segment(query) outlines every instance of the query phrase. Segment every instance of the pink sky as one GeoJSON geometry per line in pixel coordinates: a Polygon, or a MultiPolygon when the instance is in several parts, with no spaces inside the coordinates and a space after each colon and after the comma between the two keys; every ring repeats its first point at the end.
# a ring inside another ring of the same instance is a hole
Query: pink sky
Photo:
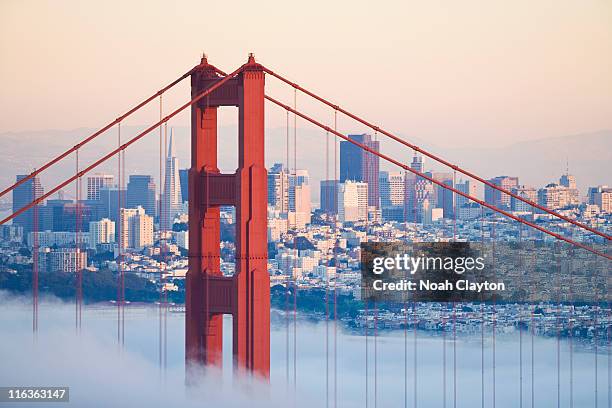
{"type": "MultiPolygon", "coordinates": [[[[605,0],[562,1],[552,0],[502,2],[485,0],[447,1],[365,1],[253,2],[244,6],[241,2],[181,1],[106,1],[102,2],[5,0],[0,3],[0,132],[101,126],[196,64],[203,50],[218,67],[231,70],[244,61],[251,50],[262,63],[388,129],[450,146],[482,144],[497,146],[511,142],[612,128],[612,2],[605,0]]],[[[187,82],[165,99],[168,107],[188,100],[187,82]]],[[[269,79],[268,92],[289,102],[293,97],[290,90],[269,79]]],[[[127,124],[144,124],[154,120],[158,108],[154,105],[149,111],[135,117],[127,124]]],[[[269,106],[268,126],[282,126],[285,115],[269,106]]],[[[325,120],[332,114],[305,102],[302,96],[298,104],[325,120]]],[[[345,120],[340,124],[346,132],[362,130],[345,120]]],[[[236,119],[231,112],[221,118],[227,125],[236,119]]],[[[188,115],[182,115],[175,123],[186,124],[188,115]]]]}

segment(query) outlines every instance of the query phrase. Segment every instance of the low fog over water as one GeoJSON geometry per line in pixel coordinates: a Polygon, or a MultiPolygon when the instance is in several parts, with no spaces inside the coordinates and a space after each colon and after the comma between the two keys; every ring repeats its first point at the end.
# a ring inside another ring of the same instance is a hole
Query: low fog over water
{"type": "MultiPolygon", "coordinates": [[[[289,326],[289,366],[287,366],[287,330],[283,319],[273,323],[271,337],[271,380],[269,385],[231,377],[231,316],[225,319],[223,372],[209,371],[200,375],[200,385],[186,391],[184,384],[184,313],[167,313],[167,369],[164,374],[159,368],[159,315],[156,306],[128,306],[125,312],[125,347],[121,350],[117,344],[116,308],[109,306],[84,306],[80,336],[76,334],[73,304],[46,299],[40,303],[38,336],[33,340],[31,321],[31,306],[28,299],[10,297],[0,292],[0,386],[70,386],[70,405],[84,407],[133,406],[217,406],[284,407],[297,405],[307,407],[326,406],[326,394],[332,408],[336,397],[339,407],[364,407],[366,397],[366,349],[365,336],[343,329],[339,322],[334,336],[334,322],[314,324],[298,319],[296,365],[297,386],[294,394],[293,325],[289,326]],[[338,354],[334,361],[334,338],[338,354]]],[[[416,343],[416,399],[418,407],[443,407],[445,388],[447,406],[452,406],[455,388],[458,407],[482,406],[482,356],[484,356],[484,392],[485,406],[493,405],[493,344],[491,334],[487,332],[483,348],[480,336],[460,336],[454,344],[449,333],[446,339],[418,331],[416,343]],[[456,375],[453,369],[453,350],[456,350],[456,375]]],[[[375,344],[371,332],[368,341],[368,406],[374,406],[375,394],[378,407],[403,407],[407,396],[407,407],[414,407],[415,355],[414,331],[399,331],[380,333],[375,344]]],[[[571,380],[574,406],[579,407],[595,406],[595,354],[575,345],[570,359],[570,342],[560,341],[560,405],[569,405],[571,380]]],[[[520,385],[520,336],[516,333],[498,334],[495,343],[495,398],[497,407],[514,407],[519,405],[520,385]]],[[[557,404],[557,340],[536,337],[533,341],[534,406],[551,406],[557,404]]],[[[524,406],[531,406],[532,390],[532,339],[530,333],[522,333],[522,393],[524,406]]],[[[599,404],[604,407],[609,397],[609,363],[607,353],[597,356],[599,404]]]]}

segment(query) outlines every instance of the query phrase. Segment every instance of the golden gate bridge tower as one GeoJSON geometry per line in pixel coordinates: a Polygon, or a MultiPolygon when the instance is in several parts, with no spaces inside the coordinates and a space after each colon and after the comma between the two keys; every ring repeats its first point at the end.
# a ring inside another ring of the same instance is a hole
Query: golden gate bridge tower
{"type": "MultiPolygon", "coordinates": [[[[220,367],[222,360],[223,314],[231,314],[233,318],[233,347],[234,369],[250,372],[269,379],[270,361],[270,291],[267,267],[267,173],[264,161],[264,69],[251,56],[241,72],[192,106],[191,119],[191,166],[189,174],[189,270],[186,283],[186,367],[210,365],[220,367]],[[232,174],[220,174],[217,161],[218,140],[217,127],[218,107],[238,106],[239,122],[239,160],[237,170],[232,174]],[[233,277],[223,276],[220,270],[220,206],[236,206],[236,271],[233,277]]],[[[208,63],[205,55],[191,74],[192,99],[223,79],[216,68],[208,63]]]]}

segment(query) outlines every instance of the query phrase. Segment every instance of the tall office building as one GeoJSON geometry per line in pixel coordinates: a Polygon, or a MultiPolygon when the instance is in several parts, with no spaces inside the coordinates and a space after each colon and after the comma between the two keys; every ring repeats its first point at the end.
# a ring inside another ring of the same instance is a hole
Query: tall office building
{"type": "Polygon", "coordinates": [[[122,209],[127,207],[127,190],[124,189],[120,190],[114,187],[104,187],[99,190],[100,197],[97,203],[98,208],[97,213],[98,218],[107,218],[114,222],[118,222],[119,212],[119,205],[122,209]]]}
{"type": "Polygon", "coordinates": [[[275,163],[269,171],[268,174],[267,184],[268,192],[268,204],[281,213],[287,213],[289,210],[289,188],[288,173],[281,163],[275,163]]]}
{"type": "Polygon", "coordinates": [[[320,185],[320,207],[322,211],[328,214],[337,214],[338,209],[337,202],[339,184],[339,180],[321,180],[320,185]]]}
{"type": "MultiPolygon", "coordinates": [[[[420,223],[424,221],[426,213],[429,209],[435,206],[434,195],[435,191],[432,183],[422,177],[418,176],[413,173],[407,173],[405,176],[405,191],[406,195],[405,204],[405,219],[410,222],[420,223]]],[[[424,173],[424,164],[422,156],[415,154],[411,164],[411,168],[421,173],[424,173]]]]}
{"type": "Polygon", "coordinates": [[[368,213],[368,183],[351,181],[347,180],[346,182],[340,183],[338,193],[338,206],[339,220],[342,222],[363,222],[367,221],[368,213]]]}
{"type": "Polygon", "coordinates": [[[98,221],[91,221],[89,224],[89,246],[95,249],[98,245],[103,244],[115,243],[115,223],[108,218],[104,218],[98,221]]]}
{"type": "Polygon", "coordinates": [[[288,177],[289,186],[288,197],[288,212],[289,225],[293,227],[302,228],[311,222],[311,196],[309,175],[307,170],[297,169],[294,174],[290,174],[288,177]]]}
{"type": "Polygon", "coordinates": [[[189,200],[189,196],[188,192],[189,188],[189,168],[185,168],[187,169],[180,169],[179,172],[180,187],[182,200],[185,202],[189,200]]]}
{"type": "MultiPolygon", "coordinates": [[[[485,202],[505,210],[511,210],[511,196],[491,187],[485,185],[485,202]]],[[[489,182],[506,190],[510,191],[519,186],[518,177],[500,176],[488,180],[489,182]]]]}
{"type": "Polygon", "coordinates": [[[100,200],[100,189],[112,187],[114,183],[114,175],[108,174],[96,173],[87,177],[87,200],[100,200]]]}
{"type": "MultiPolygon", "coordinates": [[[[364,182],[368,184],[368,205],[380,208],[379,179],[379,157],[373,154],[363,150],[357,146],[347,141],[340,142],[340,182],[342,183],[348,180],[364,182]]],[[[379,151],[379,141],[374,141],[369,133],[359,135],[348,135],[349,138],[368,147],[377,152],[379,151]]]]}
{"type": "MultiPolygon", "coordinates": [[[[29,204],[34,200],[40,197],[45,193],[38,177],[33,177],[15,188],[12,193],[12,205],[13,213],[19,210],[29,204]]],[[[17,225],[23,227],[24,236],[35,229],[34,207],[13,218],[13,225],[17,225]]],[[[39,204],[36,209],[38,214],[38,230],[41,230],[41,219],[40,215],[42,206],[39,204]]],[[[16,181],[19,181],[27,177],[27,175],[16,175],[16,181]]]]}
{"type": "Polygon", "coordinates": [[[403,206],[405,194],[405,187],[404,174],[401,172],[395,172],[381,171],[379,178],[379,185],[381,201],[381,206],[384,207],[403,206]]]}
{"type": "Polygon", "coordinates": [[[145,210],[146,214],[155,217],[156,215],[156,186],[153,177],[149,175],[130,175],[127,187],[127,199],[126,208],[135,208],[141,205],[145,210]]]}
{"type": "Polygon", "coordinates": [[[133,209],[123,208],[121,210],[121,223],[120,238],[119,242],[122,248],[142,249],[144,247],[153,245],[154,240],[153,235],[153,218],[145,214],[145,210],[141,207],[133,209]]]}
{"type": "MultiPolygon", "coordinates": [[[[473,181],[469,180],[461,181],[457,182],[455,188],[460,191],[473,197],[477,196],[476,195],[476,185],[473,181]]],[[[472,202],[472,201],[467,198],[457,194],[455,199],[456,201],[456,207],[459,208],[463,206],[472,202]]]]}
{"type": "MultiPolygon", "coordinates": [[[[435,208],[441,208],[443,211],[443,217],[449,219],[454,218],[455,204],[455,193],[448,189],[439,185],[435,185],[434,192],[434,198],[435,208]]],[[[454,187],[453,180],[453,174],[444,172],[433,172],[431,176],[435,180],[439,181],[445,185],[450,187],[454,187]]]]}
{"type": "Polygon", "coordinates": [[[168,154],[166,160],[165,175],[164,190],[162,198],[162,216],[161,225],[163,230],[171,230],[175,216],[182,211],[182,202],[181,189],[179,173],[179,164],[175,152],[174,133],[172,128],[169,139],[168,154]]]}

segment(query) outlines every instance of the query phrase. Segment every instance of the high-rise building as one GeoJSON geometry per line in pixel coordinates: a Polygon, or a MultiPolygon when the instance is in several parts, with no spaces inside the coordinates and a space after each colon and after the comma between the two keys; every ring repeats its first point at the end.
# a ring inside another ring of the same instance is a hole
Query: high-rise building
{"type": "MultiPolygon", "coordinates": [[[[340,142],[340,182],[344,182],[348,180],[364,182],[368,184],[368,205],[380,208],[379,179],[379,157],[374,154],[361,149],[361,148],[347,141],[340,142]]],[[[349,135],[348,137],[353,140],[364,145],[377,152],[379,151],[379,141],[372,140],[371,134],[362,134],[360,135],[349,135]]]]}
{"type": "Polygon", "coordinates": [[[289,185],[288,198],[289,216],[288,214],[289,224],[292,227],[303,228],[311,222],[311,196],[309,175],[307,170],[297,169],[294,174],[289,174],[288,179],[289,185]]]}
{"type": "MultiPolygon", "coordinates": [[[[460,191],[473,197],[477,196],[476,195],[476,185],[473,181],[469,180],[461,181],[457,182],[455,188],[460,191]]],[[[456,207],[459,208],[466,204],[473,202],[467,198],[457,194],[456,199],[456,207]]]]}
{"type": "MultiPolygon", "coordinates": [[[[455,193],[448,189],[438,185],[434,185],[434,198],[435,208],[441,208],[443,211],[443,217],[450,219],[454,217],[455,205],[455,193]]],[[[438,181],[449,187],[454,187],[453,182],[453,174],[444,172],[433,172],[431,176],[433,179],[438,181]]],[[[436,211],[433,212],[435,218],[436,211]]]]}
{"type": "Polygon", "coordinates": [[[54,218],[53,223],[54,231],[74,231],[87,232],[89,229],[89,222],[94,220],[96,213],[95,208],[82,202],[76,203],[71,202],[62,205],[53,207],[53,212],[54,218]]]}
{"type": "Polygon", "coordinates": [[[96,173],[87,177],[87,200],[100,200],[100,189],[112,187],[114,182],[114,175],[108,174],[96,173]]]}
{"type": "Polygon", "coordinates": [[[139,207],[134,209],[122,208],[121,213],[120,238],[119,243],[122,248],[142,249],[142,248],[153,245],[153,218],[145,214],[145,210],[141,207],[139,207]]]}
{"type": "MultiPolygon", "coordinates": [[[[485,185],[485,202],[492,205],[505,210],[511,210],[511,196],[491,187],[485,185]]],[[[513,188],[517,188],[519,184],[518,177],[500,176],[488,180],[489,182],[510,192],[513,188]]]]}
{"type": "Polygon", "coordinates": [[[568,187],[561,186],[555,183],[550,183],[543,188],[539,189],[537,194],[538,198],[538,204],[552,210],[564,208],[570,205],[570,196],[568,187]]]}
{"type": "MultiPolygon", "coordinates": [[[[12,205],[13,213],[28,205],[34,200],[40,197],[45,193],[38,177],[34,177],[14,188],[12,194],[12,205]]],[[[35,229],[34,207],[33,207],[13,218],[13,225],[18,225],[23,227],[24,236],[35,229]]],[[[36,210],[38,214],[37,220],[39,225],[36,229],[40,230],[41,225],[40,212],[42,206],[38,204],[36,210]]],[[[16,181],[19,181],[27,177],[27,175],[16,175],[16,181]]]]}
{"type": "MultiPolygon", "coordinates": [[[[425,210],[435,205],[435,190],[433,184],[428,180],[413,173],[407,173],[405,176],[405,190],[406,196],[405,203],[405,219],[409,222],[423,222],[425,214],[425,210]],[[425,200],[427,200],[427,205],[424,205],[425,200]]],[[[415,154],[411,164],[411,168],[421,173],[424,173],[424,164],[422,156],[415,154]]],[[[426,173],[430,175],[431,173],[426,173]]]]}
{"type": "Polygon", "coordinates": [[[322,211],[328,214],[337,214],[338,209],[337,202],[339,184],[339,180],[321,180],[320,185],[320,207],[322,211]]]}
{"type": "Polygon", "coordinates": [[[107,218],[117,223],[119,215],[119,208],[127,208],[127,190],[124,189],[120,190],[115,187],[105,187],[100,189],[100,197],[97,201],[98,209],[97,214],[99,218],[107,218]]]}
{"type": "Polygon", "coordinates": [[[145,210],[146,214],[155,217],[156,215],[156,186],[153,177],[149,175],[130,175],[127,187],[127,199],[126,208],[135,208],[141,205],[145,210]]]}
{"type": "Polygon", "coordinates": [[[108,218],[104,218],[98,221],[91,221],[89,224],[89,246],[95,249],[98,245],[103,244],[115,243],[115,223],[108,218]]]}
{"type": "MultiPolygon", "coordinates": [[[[523,198],[533,202],[538,202],[538,197],[537,190],[532,187],[528,187],[523,185],[512,189],[511,192],[523,198]]],[[[530,212],[535,210],[532,206],[518,199],[511,197],[511,207],[512,211],[526,212],[530,212]]]]}
{"type": "Polygon", "coordinates": [[[381,211],[382,219],[386,221],[395,221],[402,222],[407,219],[406,206],[405,200],[406,196],[405,187],[406,189],[405,174],[401,172],[395,172],[381,171],[379,178],[379,185],[381,200],[381,211]]]}
{"type": "Polygon", "coordinates": [[[367,221],[368,213],[368,187],[367,183],[347,180],[344,183],[340,183],[338,193],[338,206],[339,220],[342,222],[363,222],[367,221]]]}
{"type": "Polygon", "coordinates": [[[185,169],[180,169],[179,172],[180,187],[182,199],[184,203],[185,202],[188,201],[189,197],[188,191],[189,189],[189,181],[188,183],[189,175],[189,168],[185,169]]]}
{"type": "Polygon", "coordinates": [[[175,216],[182,211],[182,202],[181,189],[179,173],[179,165],[175,150],[174,137],[173,129],[171,129],[169,141],[168,152],[166,160],[165,175],[164,190],[162,198],[162,219],[160,224],[163,230],[171,230],[173,222],[175,216]]]}
{"type": "Polygon", "coordinates": [[[288,173],[281,163],[275,163],[269,171],[268,174],[267,184],[268,190],[268,204],[281,213],[287,213],[289,210],[289,188],[288,173]]]}
{"type": "Polygon", "coordinates": [[[400,206],[404,206],[405,190],[405,185],[404,174],[401,172],[395,172],[381,171],[379,177],[379,185],[381,201],[381,206],[384,208],[400,206]]]}

